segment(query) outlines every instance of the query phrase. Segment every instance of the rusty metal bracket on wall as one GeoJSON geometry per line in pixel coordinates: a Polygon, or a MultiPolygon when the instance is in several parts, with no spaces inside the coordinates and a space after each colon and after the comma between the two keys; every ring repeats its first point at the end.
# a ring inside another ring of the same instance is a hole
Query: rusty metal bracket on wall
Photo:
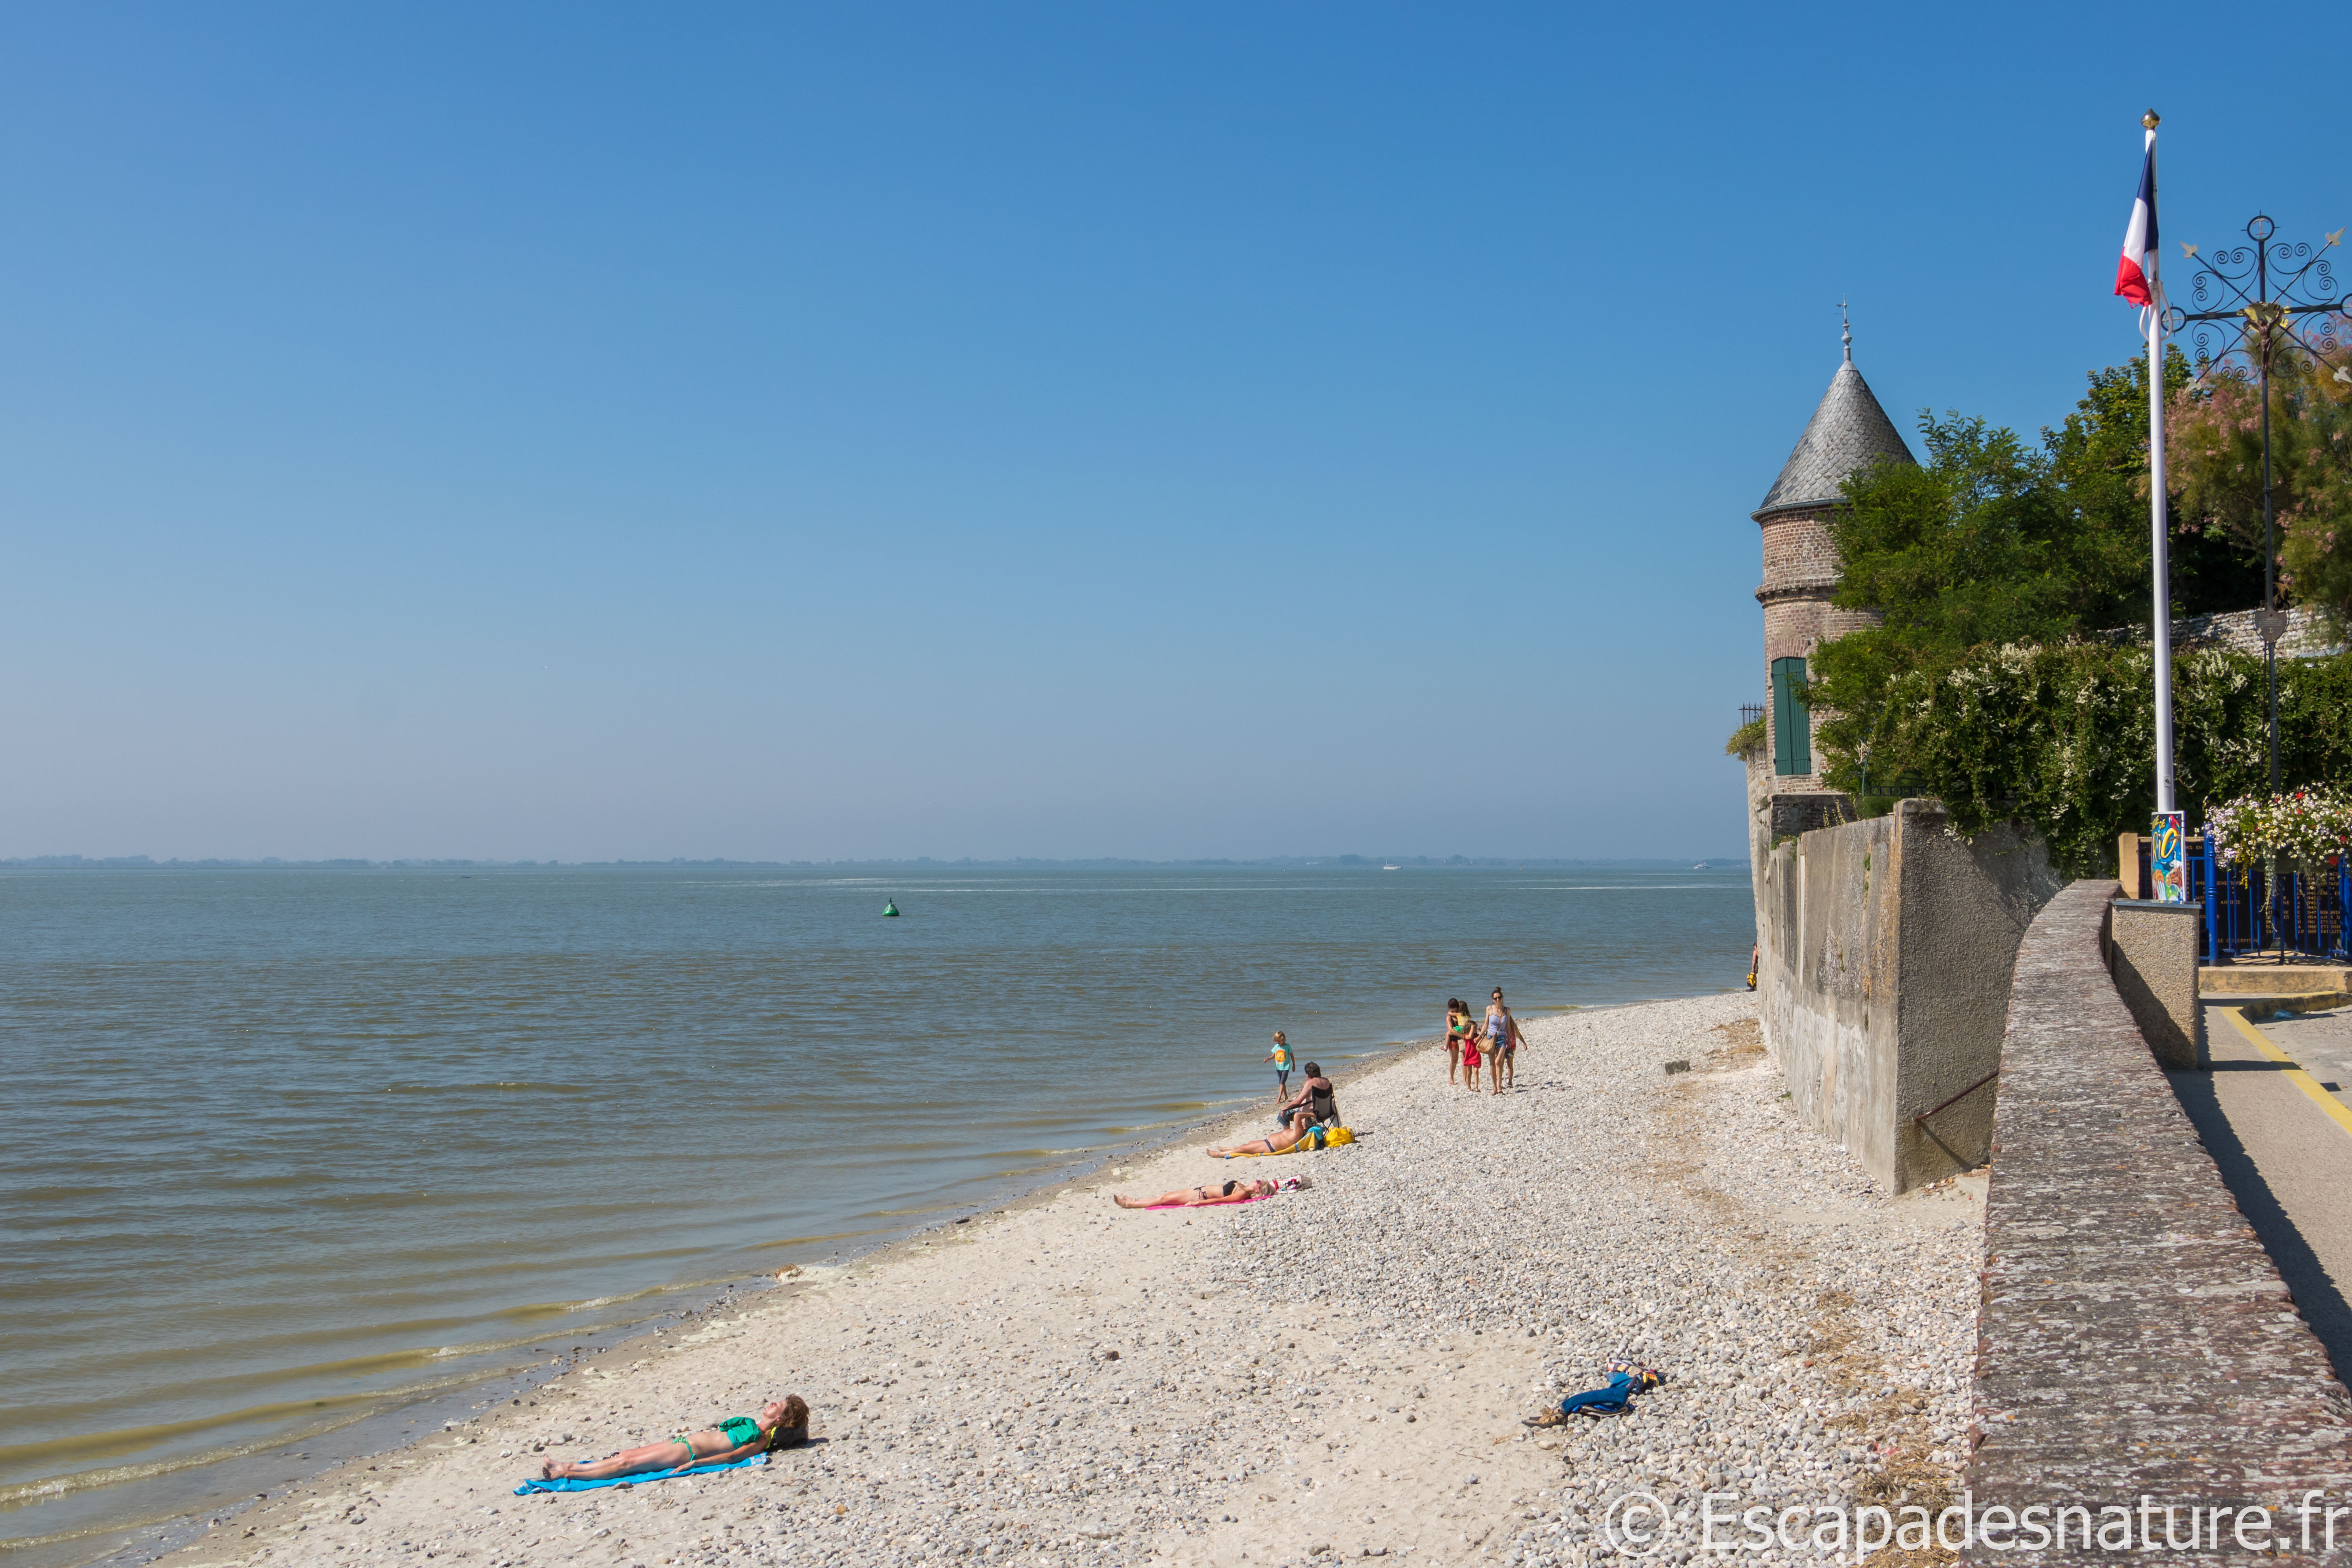
{"type": "Polygon", "coordinates": [[[1992,1072],[1930,1110],[1915,1114],[1910,1120],[1915,1127],[1987,1085],[1998,1078],[2000,1069],[1996,1068],[1992,1072]]]}

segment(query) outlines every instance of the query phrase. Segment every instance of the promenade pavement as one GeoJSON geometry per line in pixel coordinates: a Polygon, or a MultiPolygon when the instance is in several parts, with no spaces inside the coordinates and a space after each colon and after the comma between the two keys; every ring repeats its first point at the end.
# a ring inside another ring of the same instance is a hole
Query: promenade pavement
{"type": "Polygon", "coordinates": [[[2281,1018],[2265,1013],[2257,1023],[2216,997],[2204,1005],[2210,1070],[2174,1070],[2167,1076],[2242,1210],[2267,1247],[2307,1322],[2327,1351],[2338,1378],[2352,1384],[2352,1009],[2281,1018]]]}

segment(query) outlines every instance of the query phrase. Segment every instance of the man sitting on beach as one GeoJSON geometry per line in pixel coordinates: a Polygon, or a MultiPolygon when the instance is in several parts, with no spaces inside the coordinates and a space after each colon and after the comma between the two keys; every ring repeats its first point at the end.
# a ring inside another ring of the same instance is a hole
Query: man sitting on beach
{"type": "Polygon", "coordinates": [[[766,1404],[755,1417],[734,1416],[714,1427],[617,1453],[600,1461],[566,1463],[550,1460],[542,1468],[543,1479],[602,1479],[656,1471],[683,1470],[699,1465],[733,1463],[765,1452],[793,1447],[806,1440],[811,1412],[803,1397],[791,1394],[784,1401],[766,1404]]]}
{"type": "Polygon", "coordinates": [[[1339,1125],[1339,1118],[1331,1081],[1323,1076],[1318,1064],[1310,1061],[1304,1064],[1306,1079],[1298,1095],[1286,1101],[1277,1110],[1277,1125],[1299,1133],[1317,1124],[1339,1125]]]}

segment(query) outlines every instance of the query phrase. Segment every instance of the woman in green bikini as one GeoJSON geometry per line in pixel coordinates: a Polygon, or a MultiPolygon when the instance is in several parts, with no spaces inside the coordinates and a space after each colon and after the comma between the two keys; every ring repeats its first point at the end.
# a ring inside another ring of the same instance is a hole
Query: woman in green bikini
{"type": "Polygon", "coordinates": [[[733,1416],[714,1428],[677,1436],[667,1441],[623,1451],[599,1461],[566,1463],[550,1460],[542,1468],[543,1479],[603,1479],[640,1473],[685,1469],[698,1465],[735,1462],[768,1451],[791,1447],[807,1439],[809,1407],[801,1396],[794,1394],[762,1406],[756,1417],[733,1416]]]}

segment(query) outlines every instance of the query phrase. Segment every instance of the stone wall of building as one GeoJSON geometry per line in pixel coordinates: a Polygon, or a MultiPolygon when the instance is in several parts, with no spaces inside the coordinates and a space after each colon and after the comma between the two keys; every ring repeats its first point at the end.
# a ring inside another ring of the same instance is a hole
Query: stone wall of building
{"type": "MultiPolygon", "coordinates": [[[[2180,618],[2172,623],[2171,635],[2176,653],[2212,647],[2260,657],[2264,652],[2253,609],[2180,618]]],[[[2315,658],[2331,657],[2346,651],[2345,641],[2318,613],[2305,605],[2287,609],[2287,624],[2277,650],[2282,658],[2315,658]]],[[[2146,644],[2151,637],[2145,626],[2120,629],[2105,634],[2113,638],[2146,644]]]]}
{"type": "Polygon", "coordinates": [[[2005,828],[1965,839],[1952,832],[1939,802],[1908,800],[1883,817],[1811,831],[1768,848],[1759,883],[1759,1009],[1765,1044],[1781,1068],[1801,1120],[1849,1152],[1893,1194],[1981,1163],[1989,1148],[1992,1116],[1990,1079],[1998,1066],[2011,963],[2025,930],[2059,887],[2039,846],[2005,828]]]}
{"type": "Polygon", "coordinates": [[[1769,514],[1760,519],[1762,581],[1768,590],[1810,586],[1832,589],[1841,577],[1842,565],[1826,524],[1833,508],[1808,508],[1769,514]]]}
{"type": "MultiPolygon", "coordinates": [[[[2284,1535],[2307,1489],[2324,1489],[2337,1505],[2352,1481],[2352,1404],[2206,1152],[2107,974],[2105,946],[2113,883],[2074,882],[2039,912],[2017,953],[1997,1087],[1968,1487],[1977,1508],[2070,1505],[2137,1510],[2144,1495],[2158,1502],[2156,1539],[2164,1540],[2161,1503],[2268,1507],[2284,1535]]],[[[1975,1550],[1974,1560],[2014,1563],[2115,1562],[2136,1553],[2075,1547],[2062,1551],[1975,1550]]],[[[2253,1561],[2232,1546],[2226,1515],[2217,1550],[2159,1552],[2168,1561],[2253,1561]]],[[[2352,1556],[2352,1533],[2345,1533],[2329,1562],[2352,1556]]]]}
{"type": "Polygon", "coordinates": [[[1811,659],[1820,644],[1878,621],[1874,613],[1837,607],[1831,599],[1834,587],[1802,591],[1759,592],[1765,616],[1768,672],[1772,661],[1785,657],[1811,659]]]}
{"type": "MultiPolygon", "coordinates": [[[[1764,580],[1755,595],[1764,610],[1767,686],[1767,757],[1776,755],[1778,721],[1769,688],[1769,671],[1773,661],[1789,657],[1811,660],[1820,644],[1878,621],[1874,613],[1841,608],[1831,602],[1843,570],[1826,523],[1836,509],[1824,506],[1779,511],[1760,516],[1764,580]]],[[[1803,774],[1780,775],[1779,789],[1799,793],[1822,790],[1819,747],[1811,746],[1815,770],[1803,774]]],[[[1810,715],[1816,731],[1822,714],[1816,710],[1810,715]]]]}

